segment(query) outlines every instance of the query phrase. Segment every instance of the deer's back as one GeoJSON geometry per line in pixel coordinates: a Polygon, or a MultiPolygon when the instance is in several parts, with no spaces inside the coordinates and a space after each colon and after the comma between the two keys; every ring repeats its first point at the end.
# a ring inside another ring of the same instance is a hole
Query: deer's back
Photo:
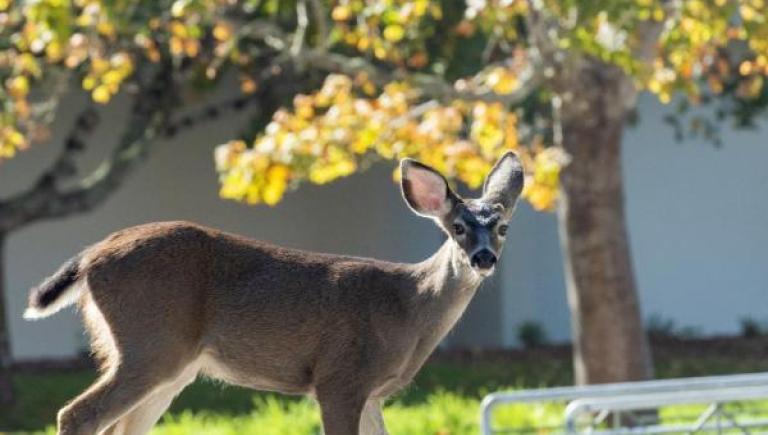
{"type": "MultiPolygon", "coordinates": [[[[134,227],[117,232],[88,250],[84,256],[92,297],[103,311],[108,323],[124,324],[137,332],[178,335],[180,341],[196,348],[207,360],[209,373],[230,382],[257,388],[302,393],[336,370],[360,371],[369,364],[400,364],[387,359],[387,355],[404,354],[412,344],[390,340],[396,328],[402,328],[408,313],[407,290],[412,279],[403,265],[361,258],[314,253],[284,248],[185,222],[162,222],[134,227]]],[[[368,367],[364,370],[389,371],[390,367],[368,367]]]]}
{"type": "Polygon", "coordinates": [[[249,311],[260,305],[270,312],[304,312],[319,315],[326,311],[358,311],[374,304],[381,310],[399,310],[400,294],[394,287],[403,285],[402,280],[409,279],[403,265],[364,258],[316,253],[282,247],[187,222],[158,222],[129,228],[116,232],[85,251],[81,267],[86,270],[91,282],[109,287],[113,282],[112,296],[116,295],[124,283],[140,283],[153,290],[143,295],[169,299],[168,304],[177,299],[201,298],[213,315],[218,310],[249,311]]]}

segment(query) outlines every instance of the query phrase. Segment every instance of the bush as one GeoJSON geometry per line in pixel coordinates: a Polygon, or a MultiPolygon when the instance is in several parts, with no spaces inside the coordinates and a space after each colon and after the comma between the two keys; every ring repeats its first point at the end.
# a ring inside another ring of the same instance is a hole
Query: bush
{"type": "Polygon", "coordinates": [[[692,326],[678,327],[672,319],[666,318],[656,312],[650,316],[646,321],[646,332],[651,339],[693,339],[702,336],[701,331],[697,328],[692,326]]]}
{"type": "Polygon", "coordinates": [[[745,317],[740,320],[741,332],[741,336],[745,338],[753,338],[768,335],[768,324],[755,319],[750,317],[745,317]]]}
{"type": "Polygon", "coordinates": [[[540,323],[533,321],[525,321],[518,326],[517,336],[518,340],[522,343],[525,348],[531,348],[544,345],[547,341],[547,335],[545,329],[540,323]]]}

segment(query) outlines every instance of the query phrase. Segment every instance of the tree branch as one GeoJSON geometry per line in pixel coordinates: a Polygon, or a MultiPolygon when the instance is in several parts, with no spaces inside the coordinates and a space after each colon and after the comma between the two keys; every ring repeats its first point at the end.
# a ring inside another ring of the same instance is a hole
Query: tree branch
{"type": "Polygon", "coordinates": [[[294,34],[292,44],[291,42],[290,54],[293,56],[297,56],[302,50],[306,36],[306,34],[309,24],[306,1],[304,0],[298,0],[296,6],[297,24],[297,28],[294,34]]]}
{"type": "Polygon", "coordinates": [[[168,108],[173,96],[172,79],[169,64],[159,68],[147,84],[139,86],[125,131],[114,151],[90,174],[77,183],[75,187],[68,190],[61,190],[57,182],[69,176],[74,164],[71,150],[65,149],[51,167],[38,180],[32,188],[0,204],[0,230],[9,231],[39,220],[66,216],[91,210],[102,203],[116,189],[146,155],[153,141],[161,133],[160,129],[168,117],[168,108]]]}
{"type": "Polygon", "coordinates": [[[260,20],[244,25],[238,33],[240,37],[249,37],[259,39],[280,53],[275,63],[293,62],[299,64],[297,69],[302,70],[308,67],[328,73],[333,72],[353,76],[360,73],[366,73],[373,82],[380,86],[395,81],[405,81],[416,87],[421,91],[424,98],[445,101],[461,99],[501,103],[507,105],[519,104],[536,88],[544,82],[543,70],[537,61],[538,57],[534,57],[530,67],[519,77],[521,84],[514,92],[504,95],[498,94],[486,89],[458,89],[441,77],[430,74],[414,73],[404,69],[393,69],[372,62],[360,56],[353,57],[329,51],[324,47],[316,48],[306,48],[297,56],[292,56],[293,39],[277,25],[269,21],[260,20]]]}
{"type": "Polygon", "coordinates": [[[341,54],[312,49],[304,51],[301,61],[321,71],[342,73],[348,75],[355,75],[359,73],[366,73],[376,84],[381,85],[394,81],[405,81],[419,89],[423,97],[445,101],[460,99],[490,102],[498,102],[508,105],[520,104],[536,87],[542,84],[544,78],[540,69],[532,65],[519,77],[521,84],[513,93],[501,95],[485,89],[459,89],[441,77],[429,74],[412,73],[402,69],[390,70],[372,63],[360,57],[349,57],[341,54]]]}
{"type": "Polygon", "coordinates": [[[311,8],[311,13],[316,26],[319,44],[319,48],[325,50],[330,42],[329,37],[329,25],[326,12],[324,7],[319,0],[309,0],[311,8]]]}

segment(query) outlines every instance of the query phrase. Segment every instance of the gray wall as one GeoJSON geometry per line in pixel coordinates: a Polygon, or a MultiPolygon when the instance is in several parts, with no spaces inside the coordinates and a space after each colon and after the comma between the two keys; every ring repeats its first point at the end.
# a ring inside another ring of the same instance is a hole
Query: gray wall
{"type": "Polygon", "coordinates": [[[727,128],[723,131],[723,146],[719,148],[701,140],[673,141],[669,129],[660,119],[668,109],[646,98],[643,103],[642,124],[638,129],[629,130],[625,142],[627,205],[631,240],[643,308],[646,314],[657,313],[676,319],[677,324],[694,326],[709,334],[737,332],[740,318],[747,316],[768,320],[768,121],[763,118],[758,131],[737,131],[727,128]]]}
{"type": "MultiPolygon", "coordinates": [[[[640,125],[626,129],[623,145],[623,156],[628,224],[634,263],[644,318],[657,315],[674,320],[678,327],[693,327],[707,335],[738,333],[740,319],[748,317],[768,321],[768,141],[768,120],[763,120],[758,130],[736,131],[727,126],[722,130],[723,147],[717,147],[701,139],[690,138],[682,142],[675,141],[670,127],[662,122],[662,117],[672,109],[660,104],[653,97],[644,95],[639,102],[640,125]]],[[[569,325],[555,215],[534,214],[525,206],[515,218],[508,244],[524,246],[523,250],[515,247],[507,258],[503,277],[504,345],[513,345],[518,324],[526,319],[542,322],[553,341],[569,340],[569,325]]]]}
{"type": "MultiPolygon", "coordinates": [[[[227,121],[196,128],[158,145],[150,159],[100,209],[86,215],[36,224],[12,235],[6,247],[8,307],[15,358],[55,357],[73,355],[85,343],[77,317],[71,309],[39,322],[31,323],[21,320],[27,289],[55,270],[59,264],[85,246],[122,227],[156,220],[187,219],[296,248],[379,257],[392,260],[415,261],[428,257],[442,239],[430,221],[413,216],[401,200],[396,185],[391,182],[392,165],[382,164],[362,174],[325,186],[306,185],[275,207],[252,207],[219,199],[212,161],[212,147],[237,135],[245,115],[229,116],[227,121]]],[[[641,126],[627,130],[624,150],[629,228],[644,314],[657,313],[676,320],[679,325],[697,327],[710,334],[735,332],[742,316],[768,319],[768,201],[768,146],[765,139],[768,125],[758,132],[724,132],[725,146],[719,149],[701,141],[674,142],[669,128],[660,122],[666,108],[648,98],[641,99],[641,126]]],[[[563,284],[555,215],[536,213],[523,203],[511,226],[501,271],[493,281],[485,284],[447,344],[468,347],[515,345],[517,325],[526,320],[540,321],[555,342],[569,339],[569,319],[563,284]]],[[[7,196],[28,185],[53,157],[60,142],[36,146],[0,167],[0,196],[7,196]]],[[[106,108],[103,123],[94,140],[96,150],[83,159],[92,168],[102,153],[113,145],[128,103],[122,98],[106,108]]],[[[67,98],[53,136],[60,139],[83,102],[81,95],[67,98]]]]}

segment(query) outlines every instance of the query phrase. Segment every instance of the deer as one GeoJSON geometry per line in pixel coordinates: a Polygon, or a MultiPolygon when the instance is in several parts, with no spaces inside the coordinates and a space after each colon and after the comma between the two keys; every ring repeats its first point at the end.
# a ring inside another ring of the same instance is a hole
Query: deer
{"type": "Polygon", "coordinates": [[[382,413],[383,400],[407,386],[468,306],[482,281],[494,272],[506,238],[508,226],[525,181],[522,164],[514,152],[509,151],[496,162],[484,182],[481,198],[465,200],[453,191],[444,177],[431,167],[411,159],[400,160],[401,191],[406,203],[417,215],[432,219],[447,237],[439,249],[428,259],[412,264],[310,252],[281,247],[187,222],[156,222],[124,229],[81,251],[30,292],[25,319],[42,319],[70,305],[77,305],[83,317],[101,377],[57,413],[58,435],[112,434],[145,434],[155,425],[175,397],[200,375],[251,389],[312,397],[318,403],[325,435],[387,434],[382,413]]]}

